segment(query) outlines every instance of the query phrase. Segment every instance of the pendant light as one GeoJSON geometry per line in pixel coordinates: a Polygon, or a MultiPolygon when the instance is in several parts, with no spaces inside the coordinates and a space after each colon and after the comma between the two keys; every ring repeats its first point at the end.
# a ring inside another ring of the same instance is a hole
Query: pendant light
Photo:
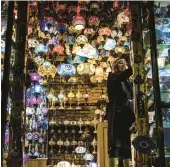
{"type": "Polygon", "coordinates": [[[80,7],[78,4],[77,9],[77,15],[73,18],[72,23],[75,29],[77,30],[81,30],[85,28],[85,24],[86,24],[85,20],[80,14],[80,7]]]}

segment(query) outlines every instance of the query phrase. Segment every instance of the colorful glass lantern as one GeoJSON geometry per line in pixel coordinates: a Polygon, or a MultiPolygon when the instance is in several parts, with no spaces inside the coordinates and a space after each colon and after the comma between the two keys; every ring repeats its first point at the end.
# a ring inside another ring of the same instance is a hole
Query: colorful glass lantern
{"type": "Polygon", "coordinates": [[[72,56],[69,56],[67,60],[69,64],[77,64],[82,63],[86,61],[86,57],[84,57],[76,55],[74,59],[72,59],[72,56]]]}
{"type": "Polygon", "coordinates": [[[111,50],[116,47],[116,41],[112,39],[108,39],[105,44],[104,47],[105,50],[111,50]]]}
{"type": "Polygon", "coordinates": [[[75,40],[74,36],[67,36],[66,41],[66,45],[74,45],[75,41],[75,40]]]}
{"type": "Polygon", "coordinates": [[[122,12],[118,14],[117,19],[118,23],[121,24],[128,24],[129,22],[129,17],[127,15],[126,16],[124,12],[122,12]]]}
{"type": "Polygon", "coordinates": [[[58,162],[59,163],[55,166],[58,167],[70,167],[72,165],[67,161],[62,161],[58,162]]]}
{"type": "Polygon", "coordinates": [[[34,53],[37,54],[41,52],[42,53],[47,53],[49,49],[49,47],[48,46],[41,43],[35,48],[34,53]]]}
{"type": "Polygon", "coordinates": [[[68,29],[69,33],[72,34],[79,34],[83,31],[81,30],[76,30],[74,26],[72,24],[68,29]]]}
{"type": "Polygon", "coordinates": [[[55,21],[53,17],[47,17],[45,18],[47,26],[53,26],[55,21]]]}
{"type": "Polygon", "coordinates": [[[77,9],[77,15],[73,18],[72,23],[72,24],[76,30],[80,30],[84,29],[86,24],[85,20],[80,14],[80,6],[78,6],[77,9]]]}
{"type": "Polygon", "coordinates": [[[113,38],[115,38],[117,35],[117,31],[115,30],[113,30],[111,36],[113,38]]]}
{"type": "Polygon", "coordinates": [[[83,159],[87,161],[93,161],[94,159],[94,155],[93,155],[90,153],[86,153],[85,155],[84,153],[83,159]]]}
{"type": "Polygon", "coordinates": [[[122,54],[125,53],[126,50],[125,47],[121,46],[119,46],[114,49],[116,53],[122,54]]]}
{"type": "Polygon", "coordinates": [[[76,39],[76,43],[79,45],[88,43],[88,38],[84,35],[79,35],[76,39]]]}
{"type": "Polygon", "coordinates": [[[77,66],[77,70],[78,74],[83,75],[84,74],[89,75],[93,75],[95,72],[95,66],[93,64],[87,63],[82,63],[77,66]]]}
{"type": "Polygon", "coordinates": [[[39,94],[44,92],[43,87],[41,85],[37,84],[35,85],[34,86],[35,93],[39,94]]]}
{"type": "Polygon", "coordinates": [[[38,69],[39,76],[40,75],[44,77],[45,76],[49,77],[47,76],[52,76],[52,78],[54,78],[57,71],[57,68],[49,62],[47,61],[42,64],[44,65],[41,65],[38,69]]]}
{"type": "Polygon", "coordinates": [[[99,11],[100,7],[99,3],[95,2],[92,2],[90,6],[90,9],[94,10],[92,9],[98,9],[99,11]]]}
{"type": "Polygon", "coordinates": [[[48,41],[48,45],[55,45],[59,44],[59,42],[54,35],[53,38],[48,41]]]}
{"type": "Polygon", "coordinates": [[[101,36],[109,36],[113,33],[112,32],[108,27],[103,27],[99,29],[98,34],[101,36]]]}
{"type": "Polygon", "coordinates": [[[61,44],[57,44],[56,47],[55,45],[52,51],[54,53],[56,53],[60,55],[64,53],[64,48],[61,44]]]}
{"type": "Polygon", "coordinates": [[[39,43],[36,39],[28,39],[28,48],[33,48],[38,47],[39,43]]]}
{"type": "Polygon", "coordinates": [[[104,37],[102,36],[98,36],[97,39],[97,43],[99,43],[100,44],[105,42],[104,37]]]}
{"type": "Polygon", "coordinates": [[[95,30],[94,32],[93,28],[86,28],[84,31],[84,35],[90,38],[91,37],[95,35],[95,30]]]}
{"type": "Polygon", "coordinates": [[[40,79],[41,81],[41,77],[38,73],[34,72],[33,72],[29,73],[29,74],[31,78],[31,81],[34,82],[39,82],[40,79]]]}
{"type": "Polygon", "coordinates": [[[75,75],[76,71],[75,67],[73,65],[69,64],[66,64],[62,63],[64,64],[59,64],[57,67],[58,74],[61,76],[71,76],[75,75]]]}
{"type": "Polygon", "coordinates": [[[98,27],[100,23],[100,19],[96,16],[91,16],[88,21],[88,22],[90,26],[94,26],[98,27]]]}
{"type": "Polygon", "coordinates": [[[1,53],[5,53],[5,41],[1,40],[1,53]]]}
{"type": "Polygon", "coordinates": [[[65,24],[63,23],[58,23],[56,26],[56,30],[62,34],[63,33],[67,31],[67,28],[65,24]]]}
{"type": "Polygon", "coordinates": [[[77,50],[76,54],[83,57],[92,58],[97,58],[98,56],[98,50],[91,45],[89,44],[85,44],[85,46],[84,47],[77,50]]]}
{"type": "Polygon", "coordinates": [[[98,82],[102,82],[102,81],[104,78],[104,71],[102,66],[97,66],[96,69],[95,73],[95,77],[98,82]]]}

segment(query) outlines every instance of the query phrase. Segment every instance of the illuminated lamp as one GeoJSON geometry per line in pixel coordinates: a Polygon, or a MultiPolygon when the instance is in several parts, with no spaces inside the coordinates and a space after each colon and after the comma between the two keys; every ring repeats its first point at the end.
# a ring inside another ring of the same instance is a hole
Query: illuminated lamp
{"type": "Polygon", "coordinates": [[[61,44],[57,44],[56,47],[55,45],[52,51],[54,53],[56,53],[60,55],[64,53],[64,48],[61,44]]]}
{"type": "Polygon", "coordinates": [[[91,16],[88,21],[89,25],[91,26],[98,27],[100,23],[100,19],[96,16],[91,16]]]}
{"type": "Polygon", "coordinates": [[[112,32],[108,27],[103,27],[99,29],[98,33],[99,35],[104,37],[104,39],[107,39],[105,38],[109,36],[113,33],[112,32]]]}
{"type": "Polygon", "coordinates": [[[81,30],[85,28],[85,24],[86,24],[85,20],[80,14],[80,6],[78,6],[77,9],[77,14],[73,19],[72,23],[75,29],[77,30],[81,30]]]}

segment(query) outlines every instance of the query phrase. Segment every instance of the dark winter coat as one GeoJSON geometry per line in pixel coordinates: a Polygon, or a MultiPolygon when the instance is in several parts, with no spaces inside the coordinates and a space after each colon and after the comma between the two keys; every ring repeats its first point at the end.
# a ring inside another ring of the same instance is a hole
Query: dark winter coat
{"type": "Polygon", "coordinates": [[[118,73],[109,73],[108,79],[107,82],[107,90],[109,101],[107,107],[108,127],[108,144],[109,150],[113,150],[111,148],[115,147],[128,148],[130,147],[130,135],[129,128],[135,120],[135,117],[133,111],[126,103],[128,99],[132,99],[132,87],[130,83],[129,84],[128,79],[132,74],[132,68],[128,68],[128,69],[122,72],[118,73]]]}

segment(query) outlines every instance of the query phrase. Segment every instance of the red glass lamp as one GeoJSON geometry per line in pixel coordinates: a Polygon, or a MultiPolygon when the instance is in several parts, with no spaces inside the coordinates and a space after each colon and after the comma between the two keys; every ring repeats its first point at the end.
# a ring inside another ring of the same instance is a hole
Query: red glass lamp
{"type": "Polygon", "coordinates": [[[77,15],[73,18],[72,23],[74,27],[76,30],[80,30],[84,29],[86,24],[85,20],[80,14],[80,6],[78,6],[77,9],[77,15]]]}

